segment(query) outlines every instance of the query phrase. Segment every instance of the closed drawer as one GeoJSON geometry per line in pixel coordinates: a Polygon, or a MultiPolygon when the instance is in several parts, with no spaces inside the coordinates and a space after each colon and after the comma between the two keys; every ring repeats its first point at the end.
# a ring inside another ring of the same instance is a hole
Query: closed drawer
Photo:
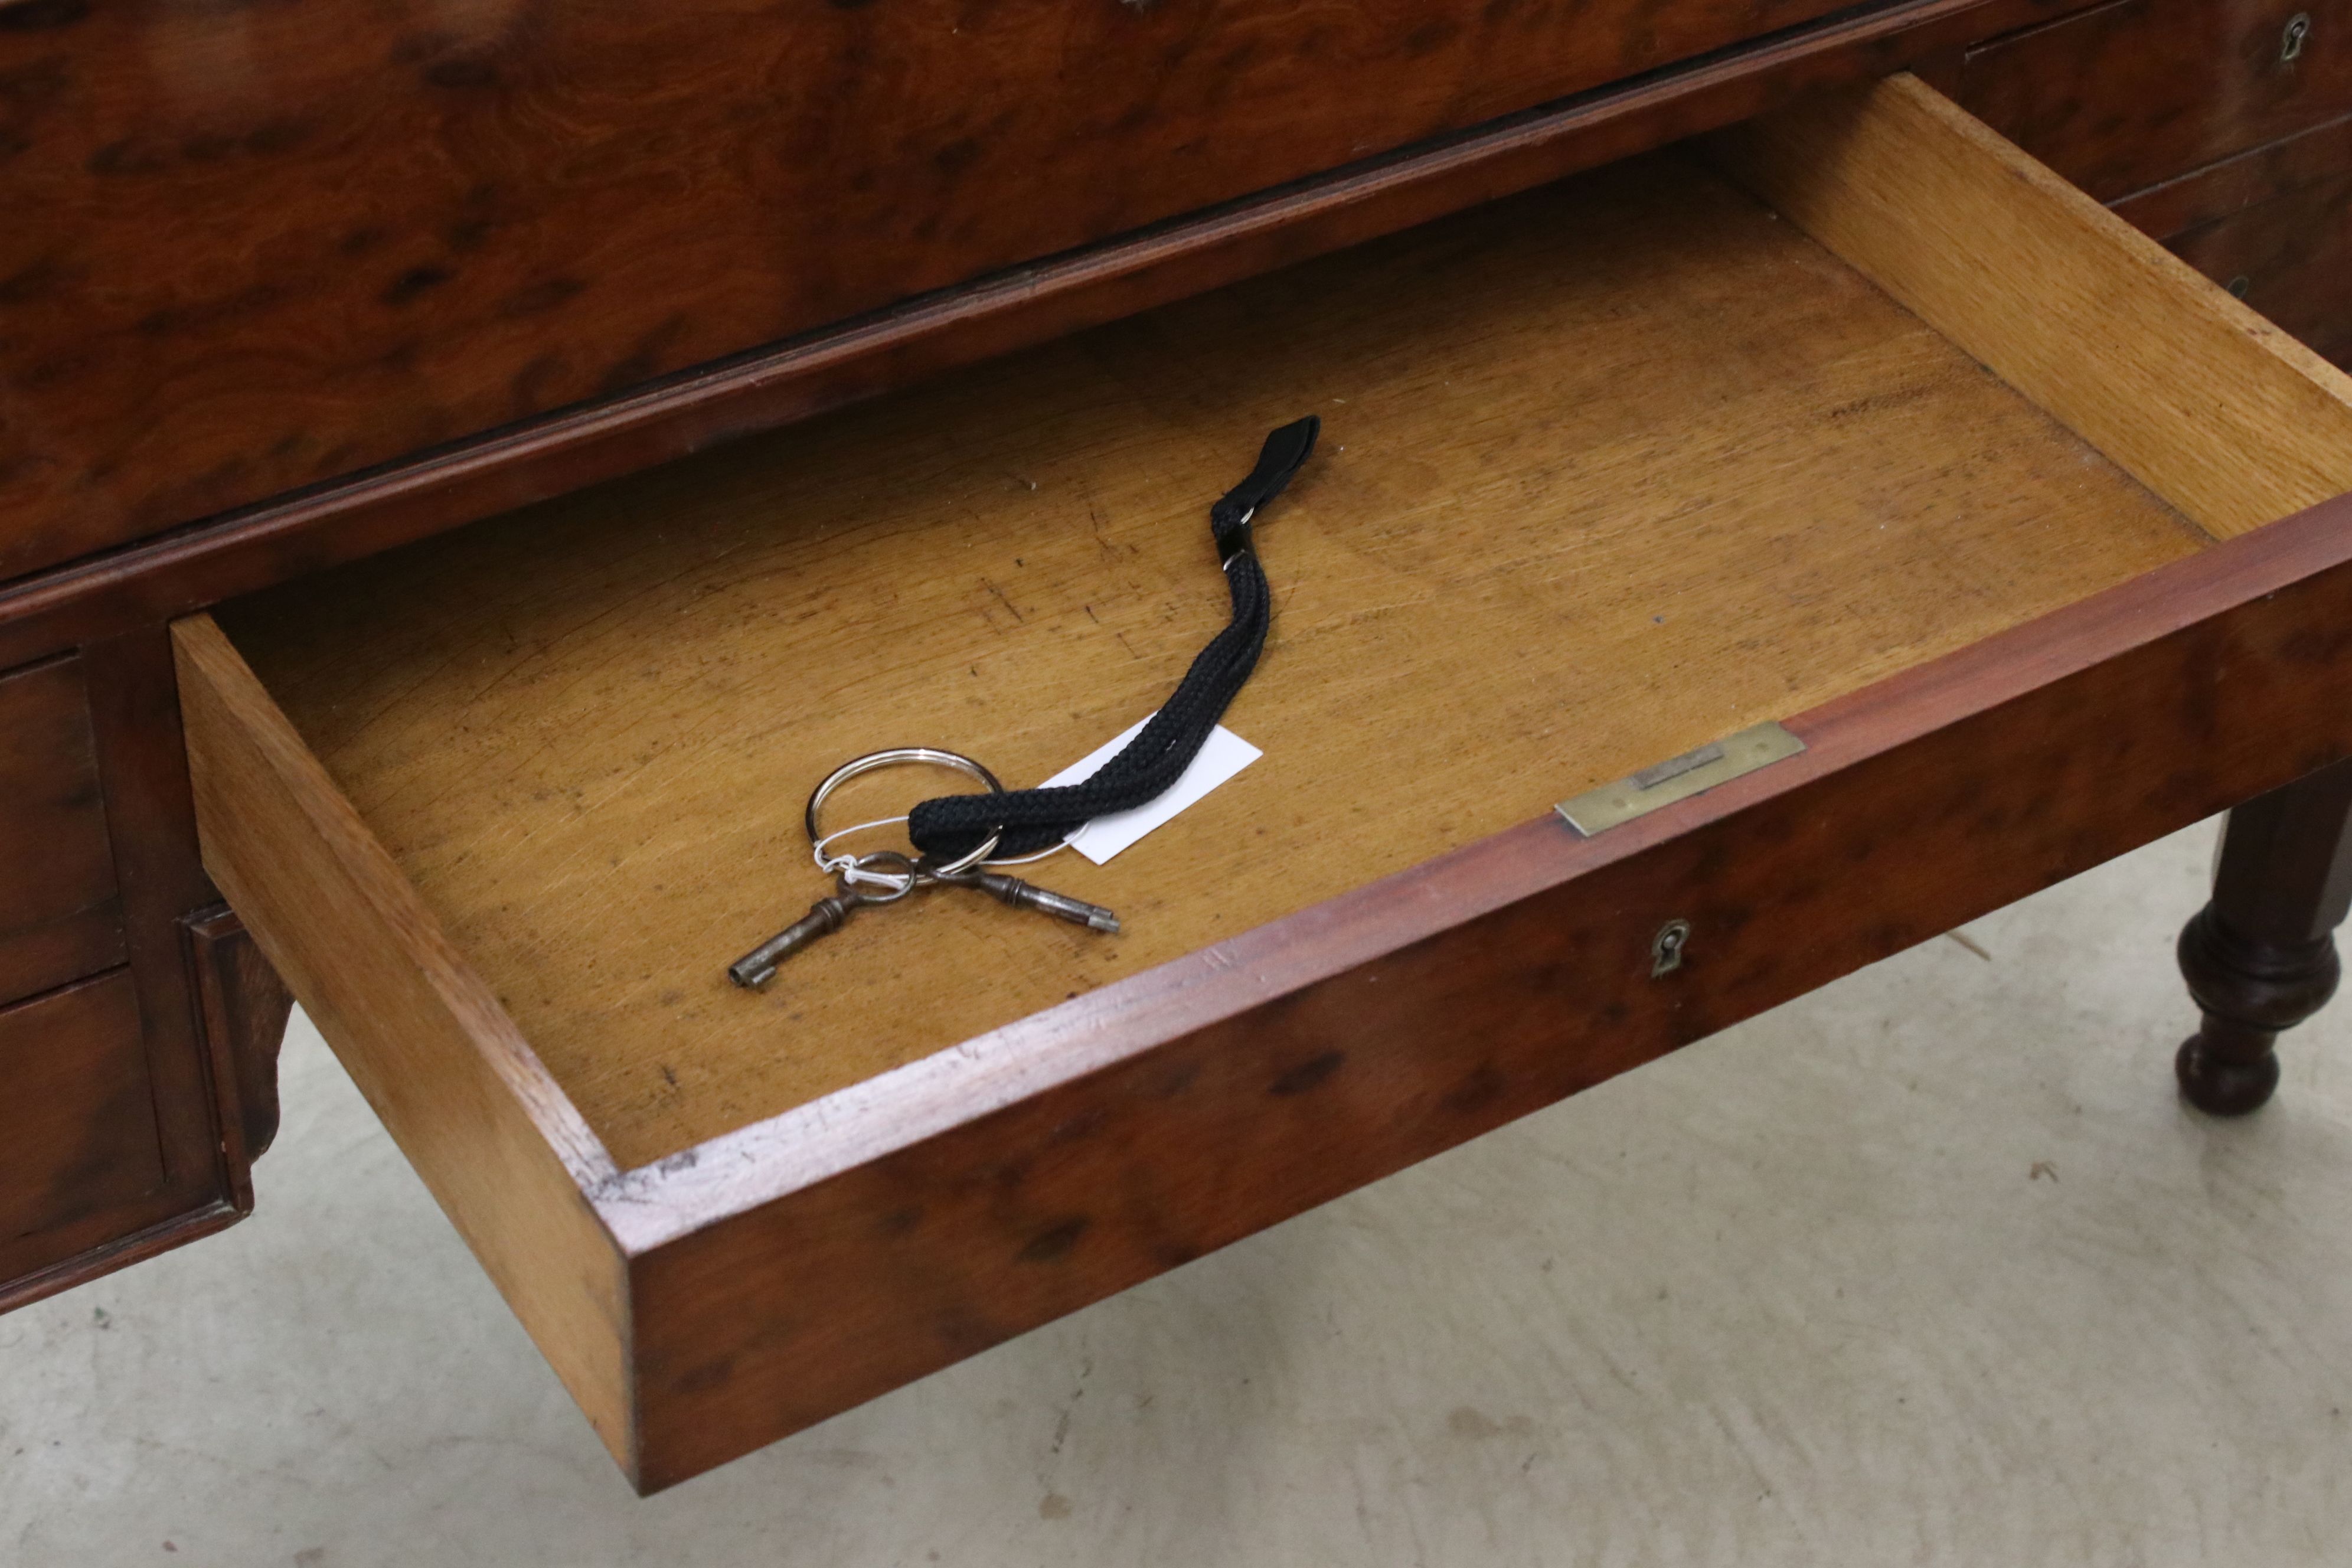
{"type": "Polygon", "coordinates": [[[124,955],[121,912],[82,669],[79,658],[65,658],[0,676],[0,1003],[16,1000],[120,963],[124,955]]]}
{"type": "Polygon", "coordinates": [[[919,295],[1842,11],[1834,0],[1055,0],[564,5],[191,5],[24,0],[0,7],[0,138],[10,224],[0,226],[0,374],[16,407],[0,437],[0,579],[779,341],[919,295]]]}
{"type": "Polygon", "coordinates": [[[1912,79],[1575,181],[182,622],[175,631],[205,860],[637,1483],[663,1486],[1312,1205],[2352,750],[2352,506],[2315,506],[2352,488],[2352,390],[2342,376],[1912,79]],[[1265,757],[1107,867],[1056,863],[1034,874],[1126,918],[1108,939],[945,893],[856,920],[754,995],[729,986],[724,965],[818,894],[798,822],[808,786],[847,756],[907,740],[956,746],[1030,784],[1088,752],[1160,701],[1224,609],[1202,512],[1274,423],[1317,411],[1325,447],[1259,534],[1279,607],[1266,659],[1227,718],[1265,757]],[[1802,739],[1802,752],[1588,838],[1549,805],[1768,720],[1802,739]],[[1681,964],[1654,977],[1654,941],[1675,920],[1689,931],[1681,964]]]}
{"type": "Polygon", "coordinates": [[[2117,212],[2267,318],[2339,365],[2352,364],[2352,115],[2226,161],[2115,205],[2117,212]]]}
{"type": "Polygon", "coordinates": [[[0,1010],[0,1275],[27,1274],[64,1256],[50,1241],[81,1217],[130,1204],[162,1185],[164,1174],[135,991],[128,972],[120,971],[0,1010]]]}
{"type": "Polygon", "coordinates": [[[2352,111],[2352,0],[2119,0],[1989,44],[1967,56],[1957,91],[1961,105],[2094,195],[2110,201],[2352,111]]]}

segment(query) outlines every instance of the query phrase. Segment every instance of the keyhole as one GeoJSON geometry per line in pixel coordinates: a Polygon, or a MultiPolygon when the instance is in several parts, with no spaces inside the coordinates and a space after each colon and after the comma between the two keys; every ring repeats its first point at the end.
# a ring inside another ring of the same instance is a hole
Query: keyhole
{"type": "Polygon", "coordinates": [[[1653,965],[1652,977],[1657,979],[1680,968],[1691,929],[1689,921],[1680,919],[1670,920],[1658,932],[1652,942],[1653,965]]]}
{"type": "Polygon", "coordinates": [[[2282,64],[2292,63],[2300,57],[2312,28],[2312,21],[2308,13],[2298,13],[2288,21],[2284,31],[2280,58],[2282,64]]]}

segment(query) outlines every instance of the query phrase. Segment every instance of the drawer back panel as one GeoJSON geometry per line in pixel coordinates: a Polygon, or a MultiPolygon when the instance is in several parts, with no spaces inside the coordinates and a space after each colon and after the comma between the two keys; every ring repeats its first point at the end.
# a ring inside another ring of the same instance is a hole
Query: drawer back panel
{"type": "Polygon", "coordinates": [[[0,229],[0,380],[18,404],[0,440],[0,578],[751,348],[888,303],[1622,78],[1837,9],[1826,0],[1365,0],[1349,5],[1251,0],[843,0],[785,5],[722,0],[655,5],[486,0],[462,5],[185,5],[39,0],[7,7],[0,42],[0,129],[13,221],[0,229]]]}

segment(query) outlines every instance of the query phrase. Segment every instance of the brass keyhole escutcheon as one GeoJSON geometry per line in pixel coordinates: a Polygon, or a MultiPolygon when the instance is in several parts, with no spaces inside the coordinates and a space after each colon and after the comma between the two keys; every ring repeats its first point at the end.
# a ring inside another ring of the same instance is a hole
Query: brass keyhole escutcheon
{"type": "Polygon", "coordinates": [[[2284,31],[2279,58],[2282,64],[2289,64],[2298,59],[2303,51],[2312,28],[2312,20],[2308,13],[2298,13],[2288,21],[2284,31]]]}
{"type": "Polygon", "coordinates": [[[1689,921],[1678,918],[1667,921],[1655,935],[1651,945],[1653,963],[1651,973],[1654,979],[1662,977],[1680,968],[1691,931],[1689,921]]]}

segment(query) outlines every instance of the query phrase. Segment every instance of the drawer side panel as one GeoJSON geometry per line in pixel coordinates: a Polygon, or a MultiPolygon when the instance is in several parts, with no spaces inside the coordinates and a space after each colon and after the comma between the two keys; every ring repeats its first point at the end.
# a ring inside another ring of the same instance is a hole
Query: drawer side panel
{"type": "Polygon", "coordinates": [[[610,1174],[609,1163],[483,987],[207,616],[173,628],[204,863],[294,995],[301,1002],[615,1456],[629,1464],[631,1421],[623,1363],[628,1315],[616,1249],[581,1190],[610,1174]]]}

